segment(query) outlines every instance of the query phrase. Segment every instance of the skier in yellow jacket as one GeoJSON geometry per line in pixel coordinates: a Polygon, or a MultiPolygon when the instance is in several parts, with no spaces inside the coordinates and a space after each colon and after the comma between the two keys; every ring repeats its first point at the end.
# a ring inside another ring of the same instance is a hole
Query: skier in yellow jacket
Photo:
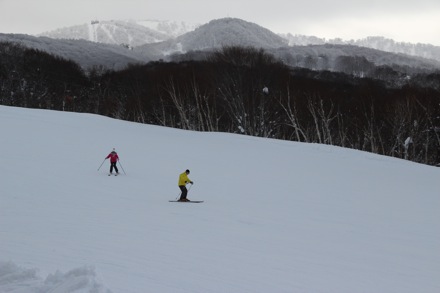
{"type": "Polygon", "coordinates": [[[187,195],[188,191],[186,187],[186,184],[190,183],[191,184],[195,183],[188,178],[188,174],[190,174],[190,172],[191,171],[187,170],[179,175],[178,185],[181,191],[181,195],[179,201],[190,201],[187,199],[187,195]]]}

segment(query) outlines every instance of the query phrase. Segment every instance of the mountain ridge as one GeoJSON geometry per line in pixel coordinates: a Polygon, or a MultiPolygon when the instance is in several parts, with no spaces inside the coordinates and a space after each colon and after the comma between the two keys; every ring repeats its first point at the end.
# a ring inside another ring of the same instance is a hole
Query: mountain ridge
{"type": "Polygon", "coordinates": [[[134,47],[149,43],[154,43],[164,41],[186,33],[194,29],[197,25],[174,21],[144,20],[137,21],[135,20],[93,20],[88,23],[57,29],[39,34],[36,36],[43,36],[58,39],[81,39],[93,42],[118,45],[122,44],[134,47]]]}
{"type": "MultiPolygon", "coordinates": [[[[317,38],[311,38],[309,42],[306,37],[297,38],[297,43],[285,39],[281,36],[257,24],[234,18],[224,18],[211,21],[176,37],[171,37],[170,34],[180,27],[189,28],[182,24],[174,26],[156,22],[156,27],[162,25],[161,31],[168,31],[168,34],[152,34],[154,25],[149,24],[150,28],[144,27],[134,22],[136,28],[140,28],[137,32],[148,32],[155,42],[136,46],[129,45],[143,40],[141,36],[127,38],[127,36],[118,38],[123,44],[106,44],[83,40],[67,39],[56,39],[42,36],[36,37],[21,35],[10,35],[0,34],[0,40],[15,42],[72,60],[78,63],[87,70],[95,66],[102,66],[109,69],[121,69],[131,64],[144,64],[155,60],[176,61],[188,58],[184,56],[176,59],[176,55],[191,53],[190,58],[203,59],[203,52],[212,52],[230,46],[252,47],[263,48],[285,63],[290,66],[308,68],[314,70],[321,70],[340,71],[362,77],[373,67],[382,66],[390,66],[400,74],[407,75],[419,72],[433,71],[440,70],[440,52],[439,60],[416,56],[412,56],[407,53],[396,53],[384,51],[384,44],[379,50],[358,44],[346,44],[342,42],[338,44],[318,44],[300,45],[300,43],[318,43],[324,41],[317,38]],[[350,68],[354,66],[358,68],[354,72],[350,68]]],[[[81,33],[94,37],[101,37],[113,42],[117,39],[110,34],[112,27],[118,26],[118,36],[124,35],[124,26],[130,26],[130,22],[118,22],[91,23],[80,29],[81,33]],[[93,28],[99,24],[102,29],[93,28]]],[[[423,54],[418,51],[419,55],[434,57],[437,55],[423,54]]],[[[377,48],[380,39],[369,39],[375,42],[377,48]]],[[[394,47],[388,44],[388,48],[394,47]]]]}
{"type": "Polygon", "coordinates": [[[440,61],[440,47],[430,44],[403,42],[397,42],[391,39],[380,36],[369,36],[365,38],[354,40],[343,40],[339,38],[331,39],[320,38],[313,36],[282,34],[282,36],[288,40],[289,46],[323,45],[325,44],[346,45],[351,45],[380,50],[386,52],[397,53],[420,57],[440,61]]]}
{"type": "Polygon", "coordinates": [[[227,46],[239,46],[272,49],[287,46],[287,42],[281,37],[267,29],[253,23],[233,18],[222,18],[224,19],[213,20],[208,23],[201,26],[192,31],[173,39],[167,40],[159,43],[147,44],[134,48],[135,51],[144,52],[154,51],[163,52],[164,56],[176,53],[185,53],[189,51],[205,50],[215,48],[219,48],[227,46]]]}
{"type": "MultiPolygon", "coordinates": [[[[114,36],[106,38],[106,33],[101,33],[103,37],[97,39],[96,41],[112,44],[127,44],[132,47],[161,42],[176,38],[193,31],[204,24],[187,23],[182,21],[146,20],[115,20],[103,21],[93,20],[90,24],[86,24],[53,30],[39,34],[38,36],[45,36],[53,38],[72,39],[85,39],[91,41],[95,40],[85,33],[80,34],[75,30],[84,30],[84,27],[96,26],[98,31],[109,32],[105,30],[105,25],[112,25],[114,36]],[[123,31],[128,34],[126,39],[120,35],[123,31]],[[140,36],[145,33],[144,37],[140,36]],[[125,40],[132,39],[133,41],[125,40]]],[[[379,36],[368,36],[364,38],[353,40],[344,40],[340,38],[327,39],[319,37],[288,33],[280,34],[273,32],[285,40],[289,46],[319,45],[328,44],[352,45],[365,47],[393,53],[401,53],[440,61],[440,46],[422,43],[398,42],[391,39],[379,36]]],[[[212,20],[208,23],[224,19],[235,19],[233,18],[221,18],[212,20]]]]}

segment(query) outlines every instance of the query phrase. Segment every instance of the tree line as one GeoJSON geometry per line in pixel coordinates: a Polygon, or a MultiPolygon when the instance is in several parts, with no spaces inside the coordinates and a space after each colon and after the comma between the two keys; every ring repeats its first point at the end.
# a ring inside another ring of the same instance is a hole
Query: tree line
{"type": "MultiPolygon", "coordinates": [[[[407,79],[398,87],[388,87],[387,81],[342,73],[289,67],[262,49],[234,47],[227,47],[194,60],[187,58],[173,62],[152,62],[145,65],[131,65],[121,71],[109,71],[102,68],[94,68],[87,73],[74,62],[55,57],[40,51],[21,47],[11,43],[0,43],[0,104],[23,107],[93,113],[125,120],[191,130],[226,132],[279,139],[341,146],[433,165],[440,163],[440,73],[420,74],[407,79]]],[[[381,65],[381,70],[388,70],[381,65]]]]}

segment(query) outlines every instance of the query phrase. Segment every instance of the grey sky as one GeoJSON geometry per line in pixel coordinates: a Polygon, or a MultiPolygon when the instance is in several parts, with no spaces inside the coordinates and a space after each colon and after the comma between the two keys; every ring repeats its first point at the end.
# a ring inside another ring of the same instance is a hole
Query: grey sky
{"type": "Polygon", "coordinates": [[[220,1],[198,0],[85,0],[0,0],[0,33],[19,33],[36,34],[62,27],[86,23],[95,19],[99,20],[148,19],[172,20],[203,24],[211,20],[226,17],[234,17],[256,23],[277,33],[286,33],[310,35],[328,38],[356,39],[371,36],[383,36],[399,41],[429,43],[440,46],[440,0],[371,0],[367,1],[353,0],[323,0],[319,1],[277,0],[262,1],[258,0],[224,0],[220,1]]]}

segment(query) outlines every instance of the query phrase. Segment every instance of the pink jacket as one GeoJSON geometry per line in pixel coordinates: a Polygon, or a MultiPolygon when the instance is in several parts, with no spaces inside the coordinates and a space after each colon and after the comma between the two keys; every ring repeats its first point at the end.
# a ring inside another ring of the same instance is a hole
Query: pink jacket
{"type": "Polygon", "coordinates": [[[119,158],[116,152],[114,151],[112,151],[106,158],[106,159],[110,158],[110,162],[114,163],[118,161],[119,159],[119,158]]]}

